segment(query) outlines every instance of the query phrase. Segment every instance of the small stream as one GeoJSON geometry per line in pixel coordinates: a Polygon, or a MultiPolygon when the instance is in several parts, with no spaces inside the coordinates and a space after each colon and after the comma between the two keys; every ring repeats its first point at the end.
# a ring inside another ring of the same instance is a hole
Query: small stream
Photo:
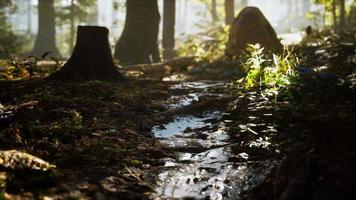
{"type": "MultiPolygon", "coordinates": [[[[241,192],[248,190],[264,180],[272,169],[272,161],[249,161],[247,154],[241,153],[238,155],[234,155],[234,148],[238,146],[238,141],[232,141],[227,132],[223,116],[228,114],[221,110],[208,110],[199,115],[182,115],[176,116],[172,122],[162,125],[154,127],[152,133],[166,146],[176,152],[176,158],[166,158],[164,166],[160,167],[156,176],[156,183],[154,199],[210,199],[214,200],[227,199],[239,199],[241,192]],[[231,158],[239,157],[239,162],[231,158]]],[[[171,109],[187,106],[203,97],[208,96],[217,98],[223,96],[223,94],[211,92],[214,88],[224,86],[223,82],[192,82],[188,83],[183,83],[172,86],[171,90],[184,89],[188,91],[188,94],[172,95],[168,105],[171,109]]]]}

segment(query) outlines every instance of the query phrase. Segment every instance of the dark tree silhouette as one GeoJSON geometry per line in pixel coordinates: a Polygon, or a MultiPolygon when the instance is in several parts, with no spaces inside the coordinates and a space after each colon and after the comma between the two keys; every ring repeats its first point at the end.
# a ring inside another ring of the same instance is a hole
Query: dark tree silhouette
{"type": "Polygon", "coordinates": [[[31,55],[40,56],[44,53],[47,52],[51,52],[51,55],[55,56],[59,56],[60,55],[58,50],[56,46],[55,31],[55,17],[54,0],[39,0],[38,3],[38,31],[37,35],[33,49],[30,53],[31,55]]]}
{"type": "Polygon", "coordinates": [[[340,25],[339,23],[340,29],[344,29],[346,26],[346,11],[345,4],[345,0],[340,0],[340,25]]]}
{"type": "Polygon", "coordinates": [[[51,78],[56,79],[67,80],[82,79],[86,80],[97,79],[123,80],[123,78],[116,68],[113,61],[109,44],[108,39],[108,29],[104,27],[92,26],[78,26],[77,35],[77,41],[73,51],[72,55],[65,65],[57,72],[52,75],[51,78]]]}
{"type": "Polygon", "coordinates": [[[175,55],[174,49],[175,43],[175,16],[176,0],[165,0],[164,2],[163,15],[163,35],[162,39],[163,49],[163,58],[166,59],[170,59],[174,57],[175,55]]]}
{"type": "Polygon", "coordinates": [[[159,62],[160,58],[158,46],[158,39],[160,16],[158,8],[157,0],[127,0],[126,5],[126,17],[124,29],[122,34],[119,40],[116,45],[115,50],[115,56],[121,63],[126,64],[135,64],[146,63],[159,62]]]}
{"type": "Polygon", "coordinates": [[[336,11],[336,0],[332,0],[332,13],[333,21],[334,29],[337,29],[338,25],[338,23],[336,11]]]}

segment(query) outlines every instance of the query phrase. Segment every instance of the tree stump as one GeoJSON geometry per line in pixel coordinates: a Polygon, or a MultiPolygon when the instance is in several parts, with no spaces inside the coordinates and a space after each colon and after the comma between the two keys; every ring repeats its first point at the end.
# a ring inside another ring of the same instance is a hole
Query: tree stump
{"type": "Polygon", "coordinates": [[[99,79],[123,80],[122,76],[119,72],[113,61],[108,39],[108,29],[104,27],[92,26],[78,26],[77,37],[77,41],[72,54],[70,58],[59,71],[50,76],[54,79],[62,79],[69,80],[82,79],[86,80],[99,79]]]}
{"type": "Polygon", "coordinates": [[[248,44],[254,44],[258,43],[267,50],[271,51],[274,53],[278,53],[282,51],[283,47],[276,34],[273,28],[263,14],[258,8],[254,7],[245,7],[239,14],[235,19],[232,24],[230,32],[229,39],[227,43],[226,55],[230,58],[239,56],[244,53],[248,44]]]}

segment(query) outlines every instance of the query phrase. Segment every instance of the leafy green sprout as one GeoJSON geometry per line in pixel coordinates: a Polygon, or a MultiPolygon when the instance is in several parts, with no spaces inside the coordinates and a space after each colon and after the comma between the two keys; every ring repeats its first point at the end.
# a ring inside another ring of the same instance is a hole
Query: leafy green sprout
{"type": "Polygon", "coordinates": [[[277,96],[279,91],[283,88],[285,88],[292,83],[296,75],[296,69],[299,64],[299,58],[290,50],[285,47],[283,53],[279,55],[277,54],[268,55],[265,51],[263,47],[258,44],[249,44],[247,48],[247,54],[245,55],[245,59],[242,63],[243,69],[246,74],[245,77],[237,81],[237,83],[241,83],[248,90],[259,88],[257,89],[264,95],[272,96],[271,95],[277,96]]]}

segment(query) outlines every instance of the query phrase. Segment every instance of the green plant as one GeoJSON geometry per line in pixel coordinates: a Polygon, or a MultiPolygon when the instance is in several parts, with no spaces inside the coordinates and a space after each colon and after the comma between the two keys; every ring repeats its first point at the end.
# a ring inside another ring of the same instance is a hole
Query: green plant
{"type": "Polygon", "coordinates": [[[284,52],[280,55],[275,54],[269,55],[264,52],[264,48],[257,44],[249,44],[247,50],[247,56],[246,54],[242,65],[243,69],[246,74],[244,78],[238,80],[238,83],[242,83],[246,89],[254,89],[258,88],[259,90],[269,94],[273,94],[277,95],[279,90],[286,87],[291,84],[296,75],[296,68],[299,63],[298,57],[289,50],[285,48],[284,52]]]}
{"type": "Polygon", "coordinates": [[[178,49],[178,56],[192,56],[200,58],[198,59],[206,60],[210,61],[218,59],[224,56],[225,50],[225,45],[228,39],[229,31],[231,26],[219,26],[202,33],[197,34],[188,36],[183,42],[178,49]]]}

